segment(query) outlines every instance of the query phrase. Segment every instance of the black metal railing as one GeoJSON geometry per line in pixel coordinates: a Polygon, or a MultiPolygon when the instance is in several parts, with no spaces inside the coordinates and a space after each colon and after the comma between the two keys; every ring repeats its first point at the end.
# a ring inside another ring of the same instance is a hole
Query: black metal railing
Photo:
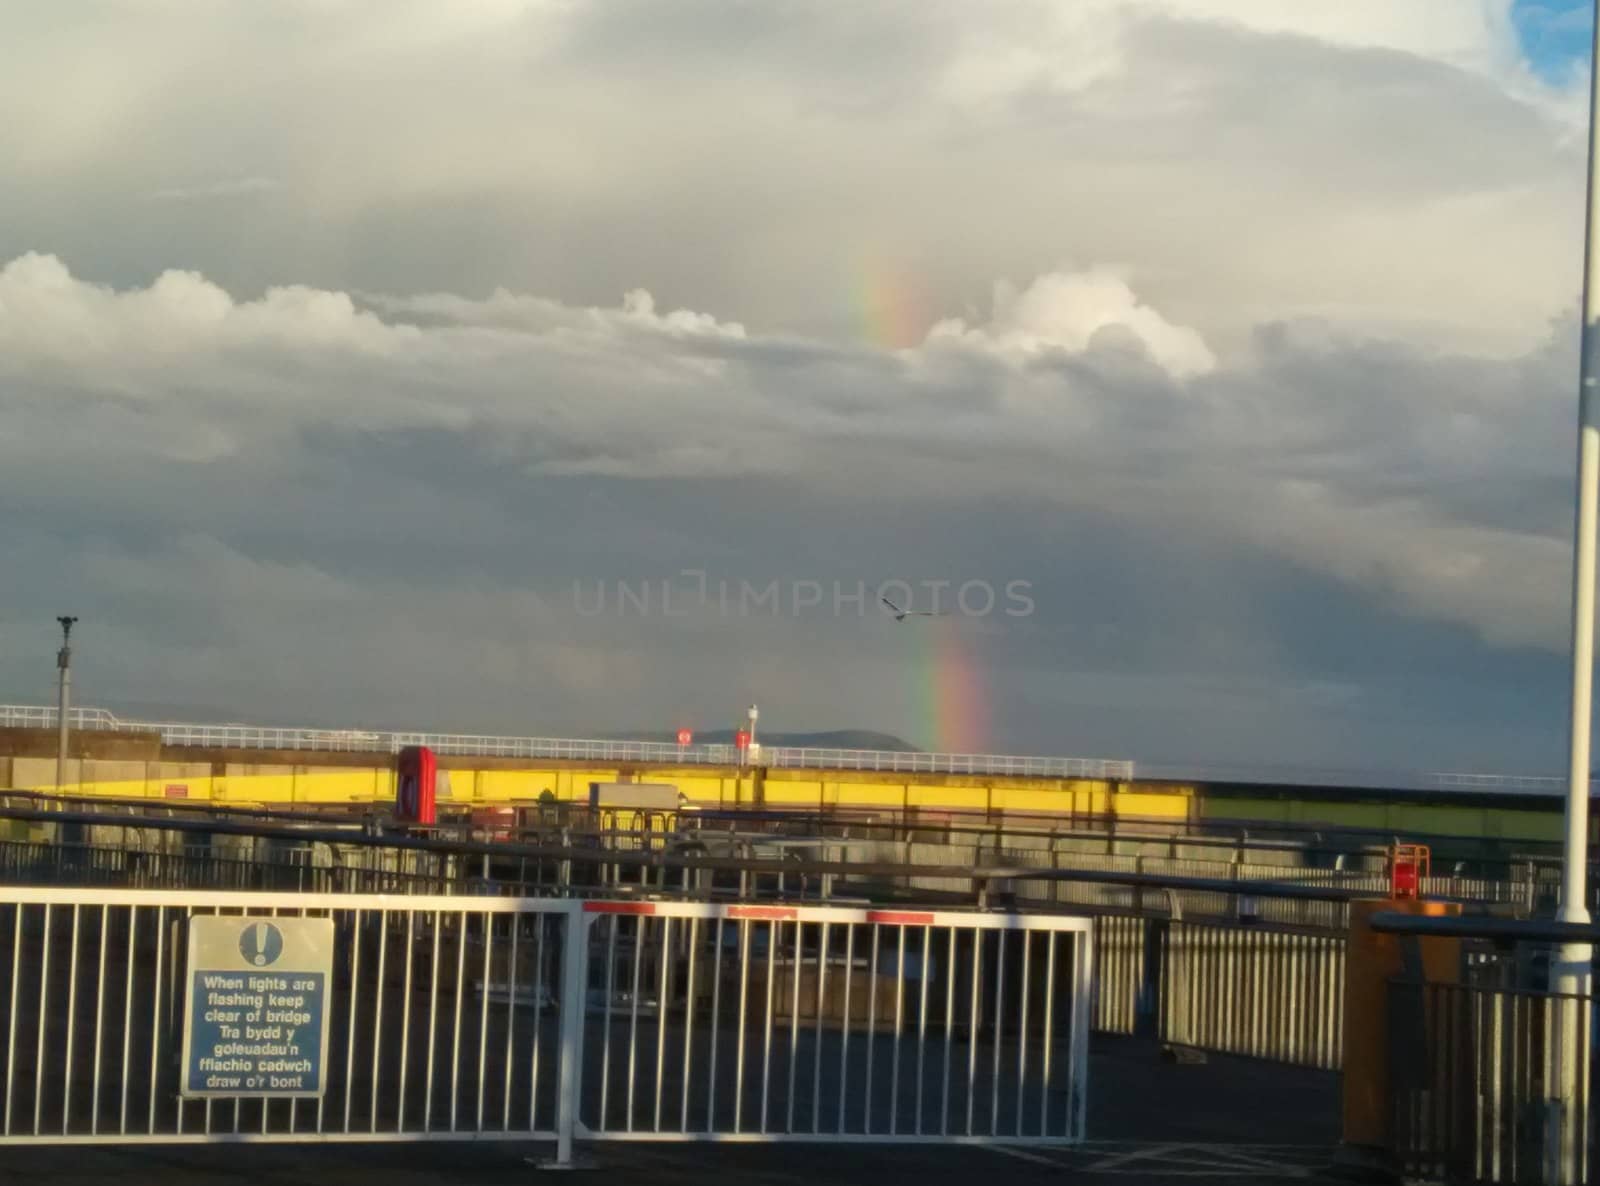
{"type": "Polygon", "coordinates": [[[1392,1149],[1405,1173],[1463,1183],[1588,1182],[1595,1123],[1591,1105],[1593,997],[1465,984],[1421,983],[1399,979],[1390,985],[1392,1149]],[[1577,1099],[1561,1099],[1559,1058],[1576,1058],[1577,1099]]]}

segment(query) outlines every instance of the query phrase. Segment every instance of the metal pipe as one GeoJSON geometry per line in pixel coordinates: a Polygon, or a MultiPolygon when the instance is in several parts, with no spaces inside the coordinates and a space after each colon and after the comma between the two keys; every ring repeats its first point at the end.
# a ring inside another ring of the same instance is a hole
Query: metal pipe
{"type": "MultiPolygon", "coordinates": [[[[546,996],[546,965],[544,949],[545,919],[542,914],[534,916],[534,981],[528,1129],[537,1129],[541,1039],[543,1002],[546,996]]],[[[568,923],[569,930],[563,932],[563,943],[575,936],[587,944],[588,938],[587,932],[568,923]]],[[[586,959],[580,971],[586,988],[587,964],[586,959]]],[[[581,1029],[583,1012],[580,1007],[578,1023],[581,1029]]],[[[557,1012],[558,1024],[563,1024],[563,1014],[557,1012]]]]}
{"type": "MultiPolygon", "coordinates": [[[[357,1036],[357,1003],[361,999],[360,986],[360,964],[362,911],[358,908],[353,913],[351,920],[351,953],[350,998],[347,1016],[344,1106],[343,1113],[343,1131],[350,1132],[354,1081],[353,1068],[357,1036]]],[[[321,1129],[321,1102],[319,1098],[319,1132],[321,1129]]],[[[382,986],[380,982],[376,987],[380,994],[382,986]]],[[[380,926],[386,921],[380,916],[380,926]]]]}
{"type": "MultiPolygon", "coordinates": [[[[605,921],[607,926],[605,998],[603,1004],[601,1076],[598,1117],[598,1127],[602,1129],[609,1127],[608,1111],[611,1057],[611,1016],[614,1002],[617,941],[619,915],[609,915],[605,921]]],[[[581,1007],[581,998],[575,1004],[581,1007]]],[[[563,1000],[563,1010],[568,1007],[563,1000]]]]}
{"type": "Polygon", "coordinates": [[[923,1127],[923,1095],[925,1050],[927,1034],[928,987],[931,976],[930,969],[932,961],[932,927],[925,924],[922,929],[921,964],[919,992],[916,1077],[915,1133],[921,1135],[923,1127]]]}
{"type": "Polygon", "coordinates": [[[692,917],[689,921],[688,952],[688,962],[686,975],[683,1062],[680,1120],[680,1132],[689,1132],[689,1108],[692,1082],[692,1052],[694,1015],[697,1008],[695,975],[700,919],[692,917]]]}
{"type": "MultiPolygon", "coordinates": [[[[151,1054],[149,1082],[147,1132],[156,1132],[157,1109],[159,1097],[157,1088],[159,1071],[161,1064],[161,1036],[160,1015],[162,995],[162,977],[164,953],[166,906],[156,906],[155,911],[155,921],[156,949],[154,963],[154,990],[152,994],[151,1041],[151,1054]]],[[[181,1120],[181,1102],[178,1108],[178,1115],[181,1120]]]]}
{"type": "MultiPolygon", "coordinates": [[[[371,1097],[369,1107],[369,1130],[376,1134],[378,1121],[377,1092],[382,1044],[385,991],[386,986],[385,969],[387,937],[389,929],[389,913],[385,910],[379,914],[379,941],[376,974],[373,992],[375,1000],[375,1013],[373,1025],[373,1039],[371,1085],[371,1097]]],[[[407,912],[407,948],[409,953],[411,941],[411,914],[407,912]]],[[[404,1060],[402,1056],[400,1076],[403,1085],[404,1060]]],[[[409,958],[408,954],[407,974],[409,982],[409,958]]]]}
{"type": "MultiPolygon", "coordinates": [[[[62,1109],[62,1134],[67,1134],[70,1130],[72,1114],[72,1085],[73,1079],[75,1038],[77,1023],[78,974],[82,906],[74,905],[71,916],[71,940],[68,975],[67,1020],[64,1087],[62,1109]]],[[[96,1057],[98,1057],[98,1035],[96,1041],[96,1057]]]]}
{"type": "Polygon", "coordinates": [[[670,989],[669,972],[673,958],[671,947],[671,930],[672,918],[668,916],[660,921],[660,956],[659,983],[657,991],[657,1033],[653,1122],[653,1130],[659,1132],[661,1128],[663,1085],[666,1050],[666,1037],[668,1025],[668,1010],[670,989]]]}
{"type": "MultiPolygon", "coordinates": [[[[132,1034],[134,969],[137,962],[136,929],[138,911],[135,907],[128,910],[128,928],[127,961],[124,995],[123,1035],[119,1122],[118,1133],[127,1134],[128,1087],[131,1081],[129,1060],[132,1034]]],[[[20,906],[16,910],[20,920],[20,906]]]]}
{"type": "Polygon", "coordinates": [[[837,1097],[837,1118],[836,1133],[843,1134],[846,1130],[848,1090],[848,1053],[850,1032],[854,1019],[851,1003],[851,992],[853,975],[855,923],[846,923],[845,968],[843,988],[839,1081],[837,1097]]]}
{"type": "MultiPolygon", "coordinates": [[[[829,923],[825,919],[821,924],[818,951],[818,968],[816,982],[816,1006],[813,1069],[812,1110],[812,1134],[820,1133],[821,1098],[820,1094],[824,1047],[823,1034],[823,1021],[825,1010],[825,988],[830,946],[829,923]]],[[[844,1024],[848,1026],[848,1017],[843,1017],[844,1024]]]]}
{"type": "MultiPolygon", "coordinates": [[[[651,921],[647,916],[633,919],[633,935],[629,997],[630,1009],[627,1054],[625,1131],[633,1132],[637,1078],[637,1061],[639,1022],[639,1008],[642,968],[645,955],[647,930],[651,921]]],[[[621,924],[620,916],[613,916],[613,924],[621,924]]]]}
{"type": "Polygon", "coordinates": [[[867,998],[868,1012],[865,1043],[866,1055],[863,1094],[864,1099],[863,1132],[868,1133],[872,1132],[873,1097],[872,1093],[877,1024],[877,1002],[879,979],[880,937],[881,926],[873,922],[867,979],[868,991],[867,998]]]}
{"type": "Polygon", "coordinates": [[[44,911],[38,1022],[35,1058],[34,1110],[32,1134],[36,1136],[41,1134],[43,1091],[43,1079],[46,1065],[45,1046],[48,1025],[50,966],[50,946],[52,927],[52,907],[46,903],[44,911]]]}
{"type": "Polygon", "coordinates": [[[795,1132],[796,1079],[798,1060],[800,1001],[800,974],[803,952],[802,948],[803,926],[798,920],[794,926],[794,940],[793,957],[790,969],[791,982],[790,1029],[788,1079],[788,1105],[784,1132],[795,1132]]]}
{"type": "Polygon", "coordinates": [[[748,1016],[748,991],[750,952],[750,919],[740,919],[739,924],[739,943],[740,957],[736,1055],[735,1066],[733,1131],[738,1134],[742,1129],[742,1121],[744,1086],[744,1070],[746,1046],[746,1032],[748,1016]]]}
{"type": "MultiPolygon", "coordinates": [[[[570,912],[564,920],[560,953],[561,989],[559,1014],[561,1030],[556,1099],[557,1165],[568,1166],[572,1165],[572,1146],[577,1123],[577,1098],[582,1064],[585,1023],[585,997],[589,935],[589,923],[584,915],[570,912]]],[[[536,1102],[538,1085],[536,1076],[530,1092],[536,1102]]],[[[530,1118],[536,1105],[530,1103],[530,1118]]]]}
{"type": "Polygon", "coordinates": [[[773,1043],[773,1032],[774,982],[776,971],[776,952],[781,940],[781,922],[772,919],[767,926],[767,962],[765,992],[763,1046],[761,1085],[761,1111],[759,1132],[767,1133],[770,1089],[770,1079],[773,1043]]]}

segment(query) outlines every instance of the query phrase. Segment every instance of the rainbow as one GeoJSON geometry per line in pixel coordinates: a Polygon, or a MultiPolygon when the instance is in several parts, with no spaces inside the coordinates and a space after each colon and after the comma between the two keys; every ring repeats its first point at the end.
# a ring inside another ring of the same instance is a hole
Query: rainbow
{"type": "Polygon", "coordinates": [[[917,628],[900,631],[914,653],[908,656],[907,668],[914,673],[908,687],[910,718],[920,742],[938,753],[986,753],[991,745],[988,682],[974,644],[973,624],[957,614],[909,622],[917,628]]]}
{"type": "MultiPolygon", "coordinates": [[[[991,744],[987,679],[975,651],[972,624],[954,612],[948,616],[910,621],[900,632],[910,650],[906,665],[915,674],[908,688],[910,716],[918,741],[938,752],[983,753],[991,744]]],[[[931,300],[925,288],[905,268],[878,257],[861,269],[857,305],[864,338],[884,349],[904,349],[922,343],[934,319],[931,300]]]]}
{"type": "Polygon", "coordinates": [[[885,349],[901,349],[917,345],[923,340],[932,320],[927,292],[902,269],[882,260],[875,260],[862,269],[857,294],[857,310],[865,339],[885,349]]]}

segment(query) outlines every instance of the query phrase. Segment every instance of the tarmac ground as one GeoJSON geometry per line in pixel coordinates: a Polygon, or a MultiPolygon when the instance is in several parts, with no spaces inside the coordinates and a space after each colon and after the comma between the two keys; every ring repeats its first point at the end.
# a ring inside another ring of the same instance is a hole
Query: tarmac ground
{"type": "Polygon", "coordinates": [[[604,1182],[605,1186],[707,1186],[708,1181],[766,1186],[849,1186],[974,1186],[1002,1176],[1007,1186],[1102,1179],[1115,1186],[1241,1181],[1265,1185],[1328,1180],[1338,1140],[1338,1075],[1216,1054],[1196,1065],[1163,1061],[1151,1045],[1123,1038],[1097,1037],[1092,1048],[1087,1143],[1069,1148],[912,1145],[743,1144],[600,1142],[580,1146],[581,1166],[567,1174],[535,1167],[554,1152],[549,1146],[488,1142],[381,1144],[241,1144],[160,1146],[13,1146],[0,1151],[0,1183],[36,1186],[437,1186],[523,1184],[546,1175],[604,1182]]]}

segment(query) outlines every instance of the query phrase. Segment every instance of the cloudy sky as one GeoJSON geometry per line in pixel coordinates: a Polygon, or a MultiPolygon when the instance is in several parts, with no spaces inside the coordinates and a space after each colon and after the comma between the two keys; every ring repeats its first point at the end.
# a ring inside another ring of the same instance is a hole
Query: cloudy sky
{"type": "Polygon", "coordinates": [[[80,699],[132,711],[189,717],[555,734],[724,726],[752,699],[772,729],[875,728],[929,747],[1262,764],[1549,770],[1562,764],[1587,35],[1578,0],[984,0],[673,0],[88,2],[43,6],[0,1],[0,623],[0,694],[38,703],[51,695],[54,614],[81,614],[80,699]],[[880,588],[942,616],[894,622],[874,604],[880,588]]]}

